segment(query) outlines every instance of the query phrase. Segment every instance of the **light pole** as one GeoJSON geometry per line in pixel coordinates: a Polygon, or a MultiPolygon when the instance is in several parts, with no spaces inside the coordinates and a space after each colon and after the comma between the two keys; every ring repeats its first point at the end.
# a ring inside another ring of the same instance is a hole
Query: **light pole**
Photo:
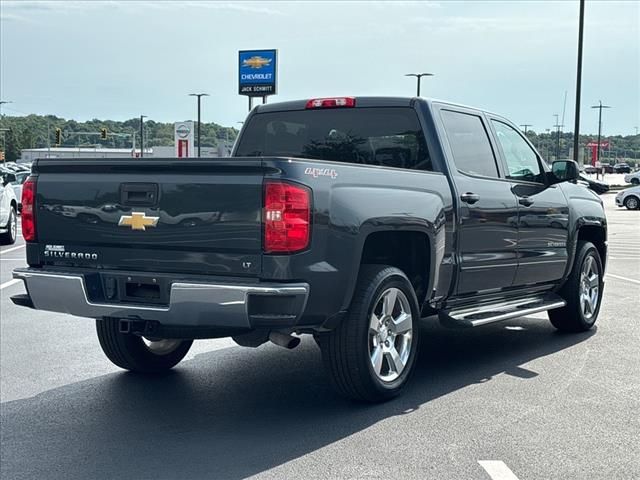
{"type": "Polygon", "coordinates": [[[602,109],[609,108],[611,108],[611,106],[605,105],[603,105],[601,100],[599,100],[599,104],[597,105],[591,106],[591,108],[596,108],[599,110],[598,125],[597,151],[597,161],[600,161],[600,152],[601,146],[600,148],[601,139],[602,109]]]}
{"type": "Polygon", "coordinates": [[[10,101],[0,101],[0,117],[1,115],[1,106],[5,104],[9,104],[14,102],[10,101]]]}
{"type": "Polygon", "coordinates": [[[559,122],[559,114],[555,114],[553,115],[556,119],[556,123],[553,127],[557,129],[556,136],[556,152],[555,159],[557,160],[559,159],[560,147],[560,129],[565,125],[560,125],[559,122]]]}
{"type": "Polygon", "coordinates": [[[524,132],[525,136],[526,136],[528,129],[528,127],[533,126],[532,124],[521,124],[520,126],[524,128],[524,132]]]}
{"type": "Polygon", "coordinates": [[[407,73],[409,74],[405,74],[405,76],[410,77],[416,77],[417,81],[417,92],[416,96],[419,97],[420,95],[421,78],[425,76],[434,76],[434,74],[430,73],[407,73]]]}
{"type": "Polygon", "coordinates": [[[577,164],[579,161],[579,143],[580,121],[581,84],[582,69],[583,47],[584,14],[585,0],[580,0],[579,22],[578,45],[577,71],[576,84],[575,118],[574,123],[574,139],[573,144],[574,156],[574,160],[577,164]]]}
{"type": "Polygon", "coordinates": [[[201,113],[201,97],[210,95],[206,93],[192,93],[188,95],[197,97],[197,150],[198,154],[197,155],[199,159],[201,155],[200,140],[200,135],[201,113]]]}
{"type": "Polygon", "coordinates": [[[143,158],[144,154],[144,129],[143,131],[144,125],[144,119],[148,116],[144,115],[140,115],[140,138],[141,150],[140,157],[143,158]]]}

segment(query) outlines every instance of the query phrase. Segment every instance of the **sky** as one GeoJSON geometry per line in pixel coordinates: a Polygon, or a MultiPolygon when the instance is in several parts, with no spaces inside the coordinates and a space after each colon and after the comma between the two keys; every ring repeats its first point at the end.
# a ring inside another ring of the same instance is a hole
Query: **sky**
{"type": "MultiPolygon", "coordinates": [[[[479,107],[502,114],[518,124],[530,124],[537,133],[553,127],[557,113],[562,121],[564,96],[567,91],[564,131],[573,131],[574,120],[579,0],[466,2],[442,1],[420,2],[316,1],[281,2],[171,1],[40,2],[0,0],[0,100],[14,102],[1,107],[6,115],[51,114],[80,121],[94,118],[124,120],[143,114],[156,121],[170,122],[194,119],[196,111],[195,99],[186,95],[191,92],[205,92],[212,95],[202,101],[202,120],[237,127],[247,113],[248,99],[238,95],[238,50],[278,48],[278,94],[269,98],[269,103],[293,99],[348,95],[414,96],[416,80],[403,75],[410,72],[432,72],[435,76],[423,79],[421,95],[479,107]]],[[[640,1],[586,1],[581,133],[597,133],[597,111],[589,108],[600,100],[613,108],[603,111],[603,133],[629,135],[640,125],[640,1]]]]}

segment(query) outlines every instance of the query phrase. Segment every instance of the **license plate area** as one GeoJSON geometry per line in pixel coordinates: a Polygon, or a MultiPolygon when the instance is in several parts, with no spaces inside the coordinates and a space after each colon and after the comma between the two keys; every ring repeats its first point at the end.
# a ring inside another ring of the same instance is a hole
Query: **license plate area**
{"type": "Polygon", "coordinates": [[[170,281],[166,278],[151,276],[102,274],[102,284],[104,296],[107,302],[126,303],[158,304],[165,305],[169,305],[170,287],[170,281]]]}

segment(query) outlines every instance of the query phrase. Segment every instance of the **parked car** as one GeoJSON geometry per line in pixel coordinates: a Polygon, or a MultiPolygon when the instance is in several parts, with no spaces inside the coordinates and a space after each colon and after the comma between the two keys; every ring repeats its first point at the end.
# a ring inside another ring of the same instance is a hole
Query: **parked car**
{"type": "Polygon", "coordinates": [[[618,163],[613,166],[614,173],[631,173],[631,167],[626,163],[618,163]]]}
{"type": "Polygon", "coordinates": [[[3,164],[4,169],[15,173],[17,172],[24,171],[24,169],[21,165],[14,162],[7,162],[3,164]]]}
{"type": "Polygon", "coordinates": [[[22,190],[22,186],[29,176],[31,172],[26,172],[22,171],[14,174],[16,179],[14,182],[11,182],[18,204],[18,213],[20,213],[22,208],[21,200],[22,190]]]}
{"type": "Polygon", "coordinates": [[[600,174],[603,170],[605,172],[603,173],[609,174],[614,173],[614,169],[612,165],[608,164],[602,164],[598,166],[600,174]]]}
{"type": "Polygon", "coordinates": [[[618,207],[622,207],[623,206],[630,210],[636,210],[640,208],[640,186],[634,186],[621,191],[617,194],[615,198],[615,202],[618,207]]]}
{"type": "Polygon", "coordinates": [[[14,277],[26,282],[26,292],[11,297],[16,305],[96,319],[97,337],[106,356],[119,367],[144,374],[166,371],[182,361],[196,338],[232,337],[240,346],[256,347],[268,341],[292,349],[301,341],[291,334],[313,334],[333,385],[345,396],[372,402],[387,400],[403,391],[417,362],[422,317],[436,314],[444,326],[469,329],[546,310],[554,328],[569,332],[584,332],[595,325],[602,299],[607,246],[607,225],[602,200],[577,183],[578,167],[574,161],[554,161],[550,169],[517,125],[500,116],[469,107],[417,98],[340,97],[266,104],[255,107],[246,119],[233,150],[233,158],[163,159],[38,159],[33,165],[33,174],[24,185],[22,223],[28,267],[14,270],[14,277]],[[61,200],[68,206],[110,210],[96,223],[83,221],[79,215],[65,216],[61,200]],[[204,221],[168,222],[192,214],[204,221]]]}
{"type": "Polygon", "coordinates": [[[3,173],[0,185],[0,245],[14,244],[17,238],[17,222],[18,202],[12,184],[16,180],[14,173],[3,173]]]}
{"type": "Polygon", "coordinates": [[[584,168],[584,172],[588,174],[593,174],[601,172],[601,169],[599,169],[595,166],[591,165],[586,165],[584,168]]]}
{"type": "Polygon", "coordinates": [[[579,178],[578,182],[583,184],[595,192],[601,194],[608,192],[610,190],[610,186],[606,183],[595,179],[590,178],[585,175],[579,175],[579,178]]]}
{"type": "Polygon", "coordinates": [[[624,176],[624,181],[629,184],[636,185],[640,185],[640,171],[633,173],[624,176]]]}

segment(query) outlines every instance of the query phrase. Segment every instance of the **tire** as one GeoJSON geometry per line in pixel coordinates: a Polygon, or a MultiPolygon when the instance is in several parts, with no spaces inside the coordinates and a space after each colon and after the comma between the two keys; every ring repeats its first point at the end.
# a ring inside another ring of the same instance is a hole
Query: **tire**
{"type": "Polygon", "coordinates": [[[333,386],[341,395],[356,400],[370,402],[382,402],[397,396],[405,387],[413,372],[419,344],[419,311],[417,299],[413,288],[405,274],[397,268],[383,265],[362,265],[360,271],[352,302],[347,315],[335,330],[317,337],[321,349],[323,361],[333,386]],[[370,329],[374,323],[376,330],[370,329]],[[376,360],[374,368],[374,355],[376,360]]]}
{"type": "Polygon", "coordinates": [[[106,318],[96,321],[96,327],[98,339],[104,353],[111,362],[124,369],[139,373],[159,373],[169,370],[180,362],[188,352],[194,340],[170,340],[154,339],[150,341],[134,334],[124,334],[119,331],[119,318],[106,318]]]}
{"type": "Polygon", "coordinates": [[[10,245],[15,243],[17,238],[17,217],[15,207],[11,206],[9,217],[6,227],[8,231],[0,235],[0,245],[10,245]]]}
{"type": "Polygon", "coordinates": [[[640,185],[640,179],[638,178],[632,178],[630,183],[633,185],[640,185]]]}
{"type": "Polygon", "coordinates": [[[635,210],[639,208],[640,208],[640,199],[639,199],[633,195],[630,195],[626,197],[624,201],[624,205],[627,209],[631,210],[635,210]]]}
{"type": "Polygon", "coordinates": [[[559,292],[560,296],[567,302],[567,306],[548,311],[549,318],[554,327],[561,331],[568,332],[583,332],[592,328],[596,321],[601,305],[604,284],[603,279],[603,268],[599,253],[592,243],[584,241],[579,241],[578,246],[571,273],[566,282],[559,292]],[[588,288],[584,282],[588,282],[590,276],[589,271],[596,275],[592,278],[592,283],[588,288]],[[590,298],[588,302],[583,298],[583,294],[590,298]]]}

